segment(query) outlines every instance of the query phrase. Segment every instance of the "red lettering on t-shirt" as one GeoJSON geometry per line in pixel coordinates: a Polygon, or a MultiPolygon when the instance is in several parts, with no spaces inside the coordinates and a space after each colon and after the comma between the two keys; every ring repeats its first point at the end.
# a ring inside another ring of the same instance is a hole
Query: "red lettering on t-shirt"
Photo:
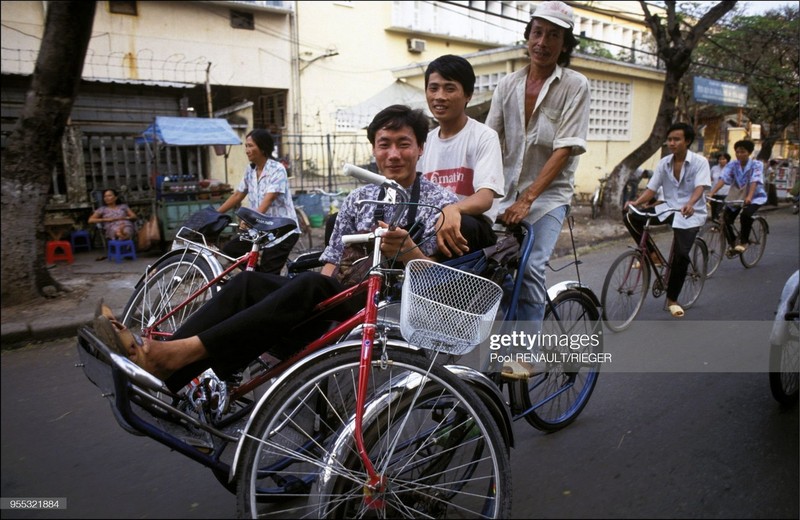
{"type": "Polygon", "coordinates": [[[427,179],[446,188],[460,196],[466,197],[474,194],[474,184],[473,186],[474,170],[463,167],[457,168],[437,170],[424,174],[427,179]]]}

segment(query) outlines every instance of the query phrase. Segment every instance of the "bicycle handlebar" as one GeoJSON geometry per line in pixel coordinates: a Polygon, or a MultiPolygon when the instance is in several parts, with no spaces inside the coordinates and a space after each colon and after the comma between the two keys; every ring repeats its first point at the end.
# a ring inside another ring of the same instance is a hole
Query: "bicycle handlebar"
{"type": "Polygon", "coordinates": [[[374,184],[380,186],[384,186],[402,189],[395,181],[391,181],[384,176],[354,165],[347,163],[342,167],[345,174],[367,183],[374,184]]]}
{"type": "Polygon", "coordinates": [[[646,217],[657,217],[670,212],[679,212],[682,210],[678,208],[669,208],[665,210],[658,213],[648,213],[641,211],[634,206],[630,204],[627,208],[628,211],[632,211],[638,215],[646,217]]]}
{"type": "Polygon", "coordinates": [[[341,239],[344,244],[350,244],[365,243],[370,241],[376,236],[374,232],[370,232],[368,233],[354,234],[346,235],[342,235],[341,239]]]}

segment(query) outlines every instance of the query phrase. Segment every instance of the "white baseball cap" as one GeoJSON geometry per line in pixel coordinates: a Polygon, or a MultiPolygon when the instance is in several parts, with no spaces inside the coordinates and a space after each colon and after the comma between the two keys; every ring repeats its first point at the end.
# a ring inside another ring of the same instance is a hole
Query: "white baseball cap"
{"type": "Polygon", "coordinates": [[[572,30],[574,25],[573,18],[573,9],[566,4],[560,1],[547,1],[540,4],[533,13],[532,18],[541,18],[550,22],[560,27],[572,30]]]}

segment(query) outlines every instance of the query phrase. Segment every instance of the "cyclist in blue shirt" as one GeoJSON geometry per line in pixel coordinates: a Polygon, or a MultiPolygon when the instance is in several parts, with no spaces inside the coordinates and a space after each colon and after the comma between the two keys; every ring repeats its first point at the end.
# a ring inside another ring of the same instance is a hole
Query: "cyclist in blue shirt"
{"type": "Polygon", "coordinates": [[[736,200],[740,196],[734,196],[733,192],[741,190],[741,198],[744,202],[742,206],[726,205],[723,215],[725,236],[730,247],[737,253],[743,253],[747,248],[754,214],[767,200],[767,195],[764,188],[763,163],[750,157],[754,150],[755,146],[753,142],[748,140],[739,140],[734,145],[736,160],[727,164],[716,183],[709,193],[709,197],[713,197],[725,185],[731,186],[731,190],[728,194],[728,200],[736,200]],[[741,210],[741,225],[740,242],[735,245],[735,235],[733,229],[733,223],[741,210]]]}

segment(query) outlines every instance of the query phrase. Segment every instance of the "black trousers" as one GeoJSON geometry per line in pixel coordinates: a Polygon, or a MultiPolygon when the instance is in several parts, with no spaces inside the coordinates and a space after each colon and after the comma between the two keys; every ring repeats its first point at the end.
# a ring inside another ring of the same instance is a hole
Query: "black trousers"
{"type": "Polygon", "coordinates": [[[317,318],[312,319],[314,306],[344,289],[335,279],[315,272],[305,272],[292,279],[270,274],[246,271],[232,277],[215,296],[189,317],[173,336],[175,340],[198,335],[209,355],[207,359],[192,364],[176,372],[166,381],[170,389],[178,390],[207,368],[212,368],[218,376],[225,378],[240,370],[264,352],[268,352],[278,358],[284,359],[295,353],[309,341],[319,336],[330,324],[330,320],[341,320],[353,315],[365,305],[362,297],[357,296],[317,318]]]}
{"type": "Polygon", "coordinates": [[[712,212],[711,213],[711,220],[718,221],[718,218],[724,206],[724,205],[720,203],[725,201],[727,195],[721,195],[717,194],[712,197],[718,203],[712,203],[710,204],[712,212]]]}
{"type": "Polygon", "coordinates": [[[462,214],[460,230],[461,234],[467,239],[470,252],[485,248],[495,244],[497,240],[496,235],[487,219],[481,216],[465,215],[462,214]]]}
{"type": "Polygon", "coordinates": [[[753,221],[753,216],[760,207],[760,205],[750,204],[743,207],[730,207],[726,206],[723,214],[725,235],[729,246],[734,247],[736,238],[733,229],[733,223],[741,210],[741,215],[740,219],[741,223],[739,242],[744,245],[748,243],[753,221]]]}
{"type": "MultiPolygon", "coordinates": [[[[689,253],[700,228],[695,227],[686,229],[679,229],[673,228],[673,239],[672,246],[673,254],[666,294],[669,300],[677,301],[689,267],[690,261],[689,253]]],[[[638,245],[641,241],[642,233],[647,217],[639,216],[629,211],[623,219],[625,226],[638,245]]],[[[651,221],[651,226],[671,225],[675,214],[671,214],[663,223],[654,217],[651,221]]],[[[650,237],[648,246],[652,249],[655,245],[650,237]]]]}
{"type": "MultiPolygon", "coordinates": [[[[296,233],[289,236],[281,242],[273,247],[261,249],[260,260],[256,270],[265,273],[271,273],[279,275],[289,256],[293,248],[299,239],[300,234],[296,233]]],[[[250,251],[251,246],[250,242],[240,240],[236,237],[225,244],[222,248],[222,252],[229,256],[236,257],[241,256],[250,251]]]]}

